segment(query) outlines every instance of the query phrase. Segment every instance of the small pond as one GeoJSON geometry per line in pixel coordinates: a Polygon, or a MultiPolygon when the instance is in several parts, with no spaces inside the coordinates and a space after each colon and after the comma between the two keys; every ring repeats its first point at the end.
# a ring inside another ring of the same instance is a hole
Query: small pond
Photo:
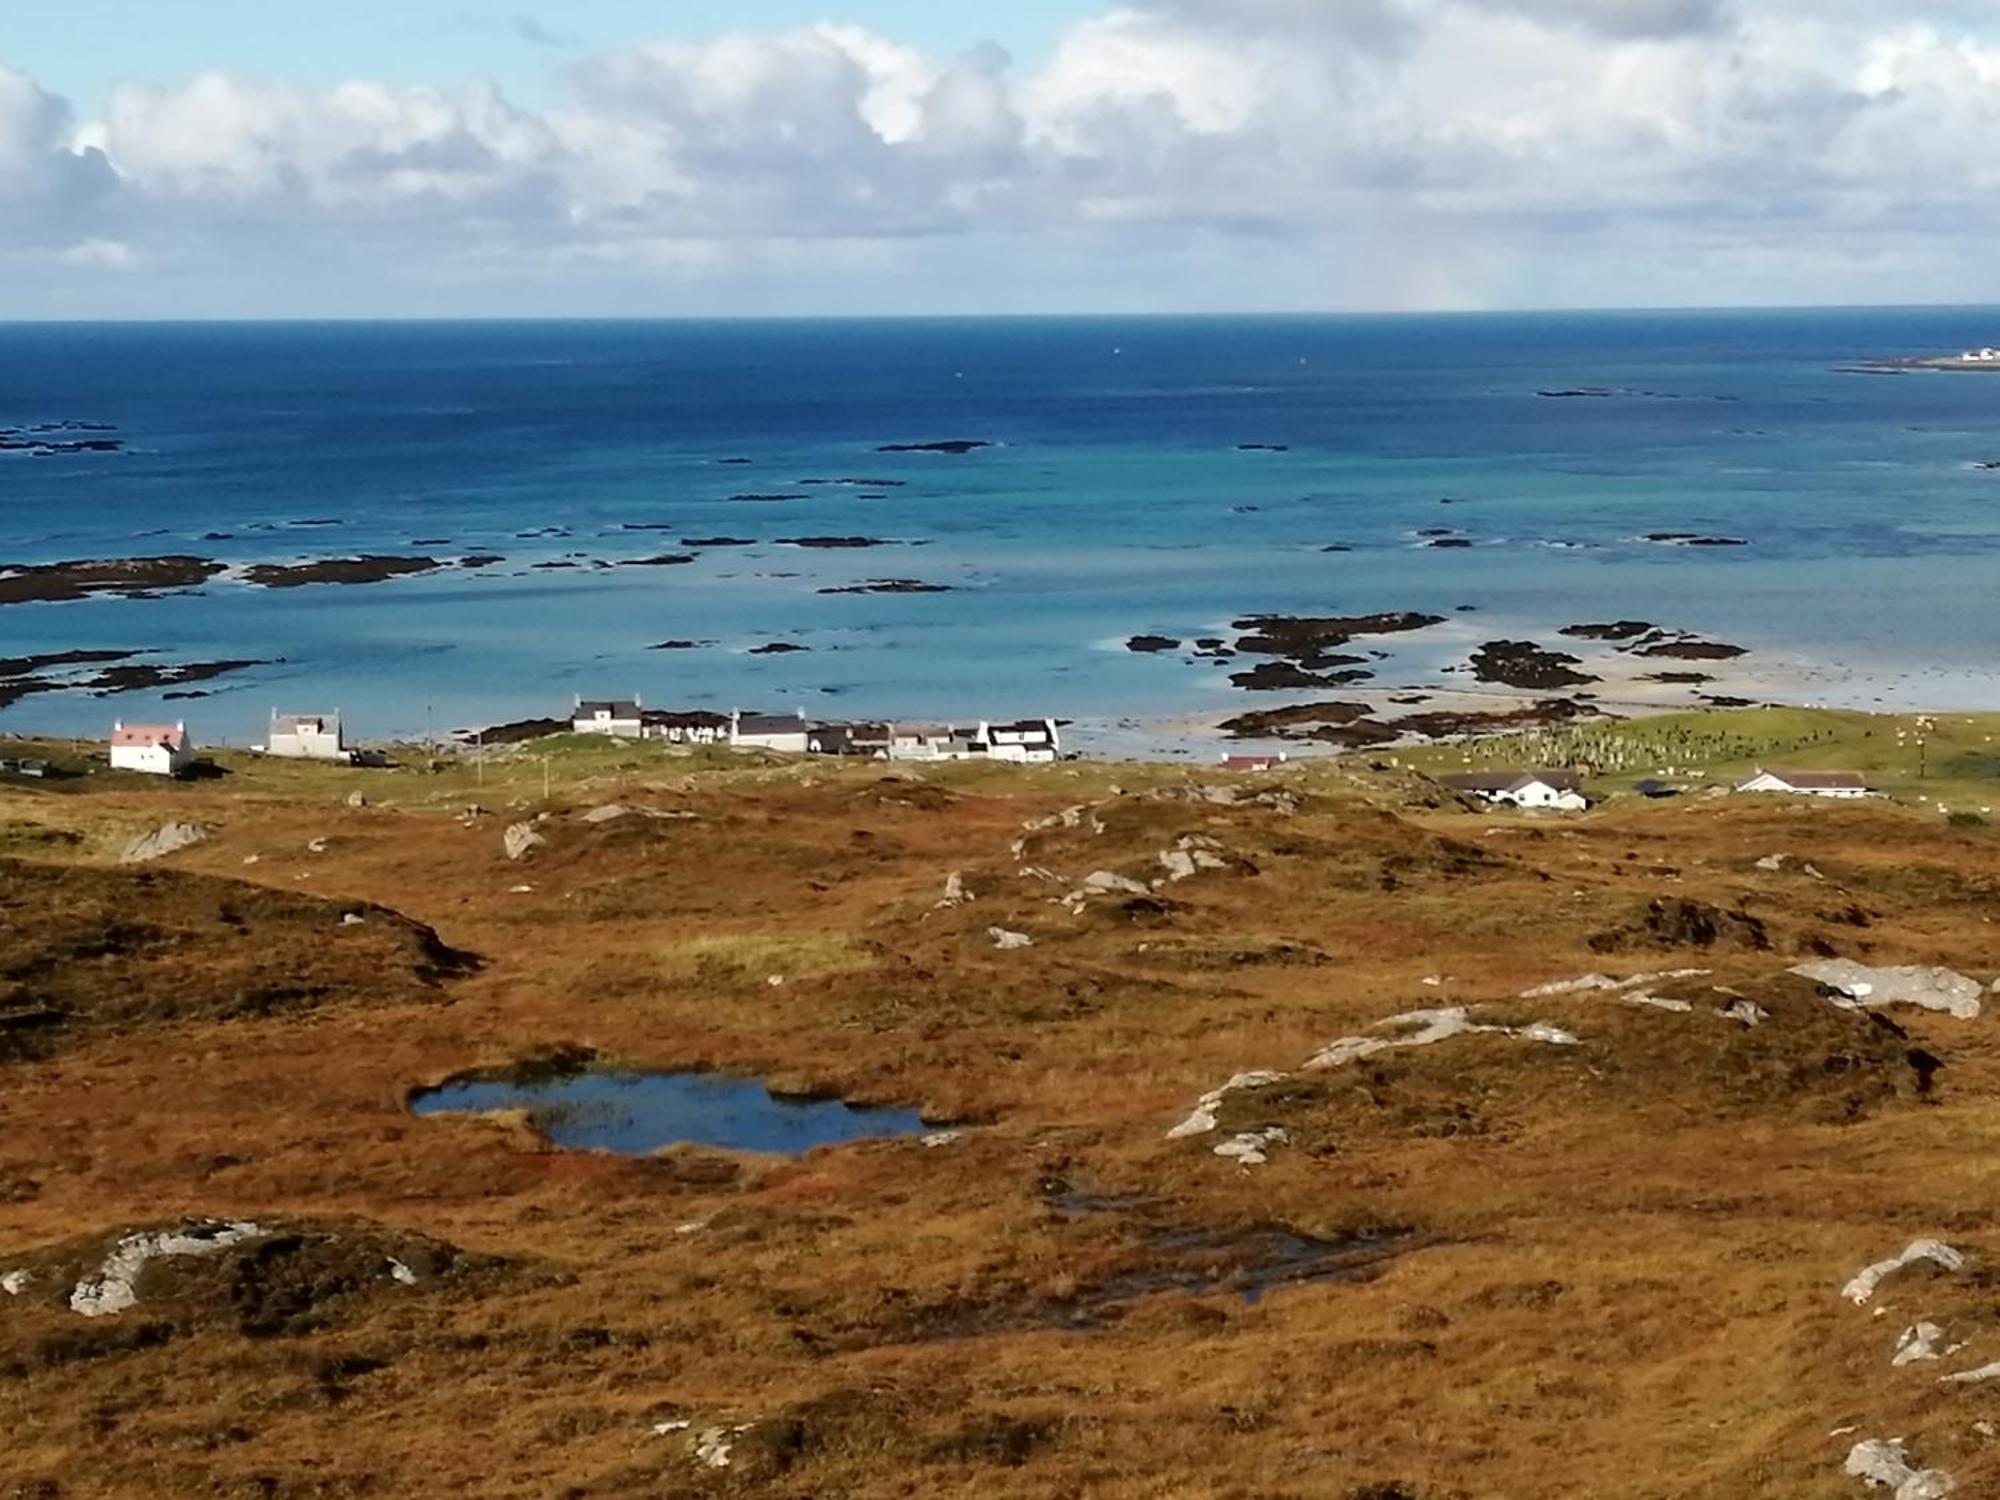
{"type": "Polygon", "coordinates": [[[586,1071],[525,1079],[470,1078],[412,1094],[410,1103],[416,1115],[522,1109],[541,1134],[559,1148],[646,1155],[673,1144],[690,1144],[795,1157],[815,1147],[859,1140],[923,1134],[928,1130],[916,1110],[854,1106],[838,1100],[809,1100],[774,1095],[760,1080],[684,1072],[646,1073],[586,1071]]]}

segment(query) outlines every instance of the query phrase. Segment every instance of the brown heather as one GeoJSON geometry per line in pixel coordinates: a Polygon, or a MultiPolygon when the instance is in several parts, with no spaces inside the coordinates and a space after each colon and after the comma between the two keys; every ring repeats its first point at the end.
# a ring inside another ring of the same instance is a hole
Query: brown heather
{"type": "Polygon", "coordinates": [[[546,805],[540,746],[472,771],[337,772],[230,760],[226,780],[172,787],[109,775],[0,788],[0,1266],[35,1278],[0,1304],[0,1497],[1069,1497],[1084,1500],[1830,1500],[1864,1493],[1839,1467],[1855,1439],[1897,1436],[1972,1496],[2000,1493],[1999,1397],[1936,1379],[2000,1356],[1996,1020],[1838,1011],[1784,968],[1817,953],[1995,973],[2000,836],[1905,805],[1683,800],[1545,820],[1469,811],[1407,768],[1316,765],[1257,780],[1165,767],[966,768],[892,780],[878,767],[802,767],[558,745],[546,805]],[[414,1119],[408,1090],[454,1073],[582,1047],[618,1065],[740,1070],[789,1088],[919,1106],[958,1140],[864,1142],[786,1162],[680,1147],[643,1161],[548,1150],[520,1117],[414,1119]],[[1573,1031],[1578,1047],[1469,1036],[1230,1096],[1217,1135],[1165,1140],[1201,1094],[1248,1068],[1294,1069],[1326,1043],[1402,1010],[1451,1004],[1573,1031]],[[154,1265],[125,1313],[85,1320],[63,1298],[121,1234],[191,1219],[254,1219],[272,1235],[223,1255],[154,1265]],[[1156,879],[1158,854],[1188,835],[1215,841],[1225,868],[1072,912],[1050,901],[1094,869],[1156,879]],[[1694,1006],[1677,1014],[1594,993],[1523,1001],[1522,990],[1582,972],[1712,968],[1659,989],[1694,1006]],[[1838,1296],[1857,1268],[1934,1234],[1974,1257],[1967,1273],[1903,1272],[1864,1310],[1838,1296]],[[1952,1362],[1890,1367],[1896,1333],[1923,1316],[1970,1345],[1952,1362]],[[211,838],[150,865],[119,866],[125,841],[170,820],[206,825],[211,838]],[[1244,1297],[1316,1241],[1345,1247],[1334,1274],[1244,1297]],[[1267,1124],[1291,1133],[1265,1166],[1241,1169],[1209,1148],[1267,1124]],[[546,810],[546,846],[518,864],[501,853],[504,826],[546,810]],[[743,1425],[726,1469],[697,1462],[691,1437],[743,1425]],[[586,823],[577,815],[612,802],[697,815],[586,823]],[[1717,1016],[1723,984],[1770,1012],[1756,1029],[1717,1016]],[[1287,789],[1225,806],[1193,788],[1287,789]],[[1034,947],[998,951],[990,927],[1029,933],[1034,947]],[[976,899],[935,908],[953,870],[976,899]],[[1080,804],[1076,827],[1023,825],[1080,804]]]}

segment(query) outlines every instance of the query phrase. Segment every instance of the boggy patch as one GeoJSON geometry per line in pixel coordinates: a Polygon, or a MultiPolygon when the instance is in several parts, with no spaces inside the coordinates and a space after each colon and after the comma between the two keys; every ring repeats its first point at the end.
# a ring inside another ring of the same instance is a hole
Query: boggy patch
{"type": "Polygon", "coordinates": [[[1155,1200],[1130,1195],[1077,1193],[1065,1182],[1054,1182],[1045,1196],[1059,1269],[1051,1271],[1039,1257],[1033,1280],[998,1269],[983,1288],[927,1302],[890,1287],[881,1290],[874,1308],[801,1333],[810,1345],[832,1351],[895,1345],[949,1342],[998,1334],[1043,1331],[1093,1332],[1111,1328],[1153,1300],[1226,1297],[1247,1306],[1283,1289],[1325,1282],[1371,1280],[1387,1262],[1428,1242],[1409,1226],[1370,1223],[1337,1233],[1315,1233],[1276,1220],[1217,1225],[1181,1222],[1155,1200]]]}

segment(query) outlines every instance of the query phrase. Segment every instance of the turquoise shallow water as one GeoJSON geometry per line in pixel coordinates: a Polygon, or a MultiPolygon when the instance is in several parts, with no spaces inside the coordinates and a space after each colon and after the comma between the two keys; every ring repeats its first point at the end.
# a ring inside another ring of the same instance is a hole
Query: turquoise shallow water
{"type": "Polygon", "coordinates": [[[1816,697],[1996,707],[1994,562],[2000,541],[2000,443],[2000,376],[1844,374],[1859,359],[1995,342],[2000,313],[1924,310],[1378,318],[741,323],[16,326],[0,328],[0,427],[64,420],[113,424],[126,452],[0,456],[0,559],[14,563],[188,551],[236,564],[361,553],[504,554],[504,564],[370,585],[266,591],[224,578],[189,596],[0,606],[0,657],[84,647],[157,649],[164,659],[273,658],[274,664],[216,680],[199,701],[41,693],[0,712],[0,728],[98,732],[111,715],[187,714],[207,742],[254,740],[269,709],[344,708],[359,733],[376,737],[562,710],[572,695],[642,694],[649,706],[790,707],[831,715],[1218,716],[1283,700],[1231,690],[1216,666],[1121,649],[1134,632],[1197,636],[1242,613],[1420,609],[1453,616],[1454,629],[1398,650],[1396,682],[1460,660],[1469,642],[1611,616],[1637,616],[1817,663],[1816,697]],[[949,586],[947,593],[834,595],[819,590],[888,577],[949,586]],[[1640,540],[1651,531],[1714,532],[1748,546],[1671,548],[1640,540]],[[995,444],[962,456],[875,450],[953,437],[995,444]],[[825,551],[779,544],[806,536],[868,536],[894,545],[825,551]],[[695,553],[684,567],[594,568],[666,551],[695,553]],[[1436,550],[1418,533],[1443,526],[1475,545],[1436,550]],[[756,541],[756,546],[681,548],[683,536],[756,541]],[[691,651],[648,651],[667,638],[711,642],[691,651]],[[896,485],[801,484],[806,479],[896,480],[896,485]],[[809,651],[749,655],[774,640],[809,651]]]}

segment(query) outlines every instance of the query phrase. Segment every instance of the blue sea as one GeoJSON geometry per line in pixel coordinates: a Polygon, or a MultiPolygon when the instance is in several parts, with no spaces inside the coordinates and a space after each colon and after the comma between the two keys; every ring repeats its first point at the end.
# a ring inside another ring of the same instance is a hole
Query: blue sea
{"type": "Polygon", "coordinates": [[[381,738],[565,712],[573,696],[641,695],[648,706],[791,709],[827,717],[1057,714],[1096,727],[1202,721],[1289,700],[1230,688],[1224,665],[1124,647],[1142,632],[1192,641],[1247,613],[1436,612],[1451,626],[1404,643],[1352,697],[1439,680],[1484,638],[1541,639],[1572,622],[1635,617],[1752,647],[1751,660],[1806,664],[1815,701],[1998,708],[2000,470],[2000,375],[1854,373],[1858,361],[2000,342],[2000,312],[1928,309],[1577,315],[756,322],[29,325],[0,326],[0,428],[64,421],[108,424],[124,452],[0,455],[0,565],[189,552],[235,565],[367,554],[502,555],[504,563],[370,584],[264,590],[225,575],[191,594],[0,606],[0,657],[88,648],[151,650],[161,662],[260,657],[270,663],[200,685],[211,696],[163,704],[160,693],[37,693],[0,712],[0,730],[100,733],[113,715],[186,717],[203,743],[254,742],[269,711],[344,710],[355,735],[381,738]],[[946,587],[946,593],[834,594],[823,590],[890,578],[946,587]],[[1748,545],[1686,548],[1642,540],[1648,532],[1712,533],[1748,545]],[[963,454],[877,450],[945,440],[991,443],[963,454]],[[782,541],[864,536],[890,545],[818,550],[782,541]],[[693,553],[684,566],[600,567],[663,553],[693,553]],[[1425,546],[1440,527],[1471,546],[1425,546]]]}

